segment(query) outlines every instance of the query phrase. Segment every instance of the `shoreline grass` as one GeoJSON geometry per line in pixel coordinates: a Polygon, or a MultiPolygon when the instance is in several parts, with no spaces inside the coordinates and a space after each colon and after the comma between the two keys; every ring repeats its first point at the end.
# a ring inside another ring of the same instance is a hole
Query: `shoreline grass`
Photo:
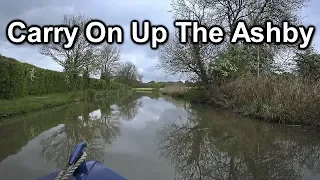
{"type": "Polygon", "coordinates": [[[234,112],[238,114],[263,120],[269,122],[286,124],[291,125],[302,125],[320,127],[320,82],[315,84],[310,84],[296,77],[289,78],[281,77],[274,77],[260,77],[240,78],[234,81],[219,87],[215,86],[206,89],[198,88],[193,88],[191,89],[180,86],[181,87],[167,87],[160,90],[162,94],[184,99],[192,103],[197,103],[209,105],[215,108],[225,109],[225,110],[234,112]]]}
{"type": "Polygon", "coordinates": [[[135,91],[156,91],[160,89],[157,88],[131,88],[135,91]]]}
{"type": "Polygon", "coordinates": [[[80,99],[75,98],[74,93],[54,93],[56,94],[51,94],[39,96],[27,96],[20,98],[11,99],[11,100],[0,99],[0,118],[3,118],[11,116],[18,115],[33,111],[44,109],[51,107],[62,105],[73,102],[74,102],[80,99]]]}
{"type": "Polygon", "coordinates": [[[159,90],[161,94],[170,96],[174,97],[178,97],[181,98],[185,97],[185,95],[188,89],[186,86],[182,85],[169,85],[171,86],[167,86],[163,88],[159,88],[161,89],[159,90]]]}
{"type": "Polygon", "coordinates": [[[263,77],[259,78],[247,78],[239,79],[224,86],[215,91],[213,91],[206,96],[213,97],[210,101],[214,104],[221,104],[227,109],[233,110],[243,115],[262,119],[266,121],[279,123],[290,124],[307,125],[320,127],[320,89],[319,84],[310,84],[299,78],[269,77],[263,77]]]}
{"type": "Polygon", "coordinates": [[[49,94],[38,96],[27,96],[19,98],[11,99],[0,99],[0,119],[3,118],[24,114],[30,112],[36,111],[53,107],[67,104],[80,101],[98,99],[120,97],[131,95],[130,91],[125,90],[126,92],[119,90],[98,91],[92,90],[87,91],[83,91],[70,93],[59,93],[49,94]]]}

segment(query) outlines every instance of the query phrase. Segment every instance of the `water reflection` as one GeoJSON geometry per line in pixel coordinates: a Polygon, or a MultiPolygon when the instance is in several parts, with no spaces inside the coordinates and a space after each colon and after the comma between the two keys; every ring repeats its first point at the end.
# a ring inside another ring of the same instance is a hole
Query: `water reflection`
{"type": "Polygon", "coordinates": [[[98,118],[94,116],[89,116],[89,113],[95,110],[93,106],[85,106],[81,104],[77,108],[69,109],[68,114],[64,120],[63,125],[56,130],[51,136],[41,139],[40,144],[42,148],[41,155],[46,157],[50,162],[54,162],[58,167],[62,167],[67,161],[68,155],[74,146],[76,144],[80,142],[85,141],[89,143],[87,150],[90,159],[94,159],[103,160],[103,150],[109,145],[110,145],[117,135],[119,135],[120,125],[119,120],[111,118],[104,118],[111,114],[109,113],[111,112],[101,111],[101,116],[98,118]]]}
{"type": "Polygon", "coordinates": [[[24,146],[31,140],[37,136],[44,131],[63,123],[63,120],[68,109],[73,107],[73,105],[69,105],[65,106],[59,107],[38,112],[6,119],[1,121],[0,128],[0,139],[1,145],[5,148],[1,148],[0,153],[0,162],[9,156],[18,153],[22,148],[24,146]]]}
{"type": "Polygon", "coordinates": [[[320,166],[319,161],[320,149],[319,136],[316,132],[306,131],[302,128],[287,127],[239,118],[233,115],[220,112],[214,112],[212,109],[193,105],[154,93],[137,94],[125,100],[91,102],[72,104],[47,110],[7,119],[0,122],[0,142],[3,147],[0,151],[0,179],[18,180],[23,179],[33,179],[48,173],[57,168],[63,167],[74,145],[82,141],[87,141],[89,145],[87,150],[89,158],[101,161],[121,174],[133,180],[149,179],[160,180],[177,178],[175,179],[246,180],[288,179],[293,180],[299,179],[310,180],[320,179],[320,166]]]}
{"type": "Polygon", "coordinates": [[[89,144],[86,150],[88,154],[88,159],[93,159],[104,162],[104,158],[103,157],[105,149],[111,146],[112,142],[120,135],[121,120],[125,120],[130,121],[136,115],[138,107],[141,107],[141,102],[136,101],[139,97],[133,96],[114,106],[109,102],[104,102],[88,104],[78,104],[78,107],[69,109],[61,127],[52,134],[51,136],[44,138],[40,141],[40,145],[42,146],[41,155],[46,157],[48,161],[55,163],[59,167],[63,167],[67,161],[67,159],[75,144],[85,141],[89,144]]]}
{"type": "Polygon", "coordinates": [[[168,124],[158,131],[159,145],[159,152],[161,157],[176,169],[176,179],[241,180],[245,179],[252,180],[264,180],[277,179],[286,180],[307,179],[308,176],[313,177],[320,172],[319,166],[320,158],[319,134],[309,132],[307,136],[302,128],[296,129],[267,124],[261,122],[235,118],[230,115],[219,113],[215,113],[205,108],[193,106],[187,109],[187,116],[174,123],[168,124]]]}
{"type": "Polygon", "coordinates": [[[116,170],[130,179],[152,178],[156,180],[172,178],[172,169],[161,161],[154,154],[157,148],[155,140],[156,130],[160,121],[160,117],[164,110],[175,108],[171,103],[165,101],[157,95],[153,94],[149,94],[142,96],[138,94],[129,98],[113,101],[88,102],[68,105],[25,115],[6,119],[0,121],[0,142],[5,147],[0,150],[0,179],[35,179],[65,165],[70,152],[76,143],[87,141],[89,145],[86,150],[88,154],[88,159],[93,159],[103,162],[110,167],[116,170]],[[144,172],[146,168],[149,172],[144,172]],[[157,173],[157,177],[152,177],[157,173]]]}
{"type": "Polygon", "coordinates": [[[136,92],[135,94],[141,97],[144,96],[146,96],[150,98],[150,99],[159,100],[157,99],[164,97],[161,95],[162,94],[156,91],[136,91],[136,92]]]}
{"type": "Polygon", "coordinates": [[[136,94],[132,96],[123,101],[117,105],[119,109],[120,116],[124,119],[128,120],[132,120],[135,116],[137,113],[138,109],[142,107],[142,102],[138,100],[141,96],[140,96],[137,94],[136,94]]]}

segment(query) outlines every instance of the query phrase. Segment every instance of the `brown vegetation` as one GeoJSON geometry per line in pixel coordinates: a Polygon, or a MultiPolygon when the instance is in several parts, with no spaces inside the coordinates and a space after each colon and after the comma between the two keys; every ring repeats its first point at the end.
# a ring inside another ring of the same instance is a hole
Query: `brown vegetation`
{"type": "Polygon", "coordinates": [[[165,95],[169,95],[175,97],[184,97],[184,96],[187,91],[187,89],[185,85],[181,84],[177,84],[173,85],[170,85],[163,88],[160,88],[160,92],[165,95]]]}
{"type": "Polygon", "coordinates": [[[269,121],[278,122],[282,122],[296,124],[320,125],[320,82],[318,83],[310,84],[305,82],[299,78],[275,77],[252,77],[250,78],[244,78],[238,79],[219,88],[212,88],[212,90],[206,97],[211,97],[208,101],[216,105],[219,105],[225,108],[232,109],[247,115],[265,119],[269,121]]]}

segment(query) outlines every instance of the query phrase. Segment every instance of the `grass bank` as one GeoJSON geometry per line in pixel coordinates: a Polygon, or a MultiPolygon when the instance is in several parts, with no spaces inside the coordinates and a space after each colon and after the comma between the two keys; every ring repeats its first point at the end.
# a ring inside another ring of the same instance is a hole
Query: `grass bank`
{"type": "Polygon", "coordinates": [[[6,117],[55,106],[81,100],[102,98],[109,97],[116,97],[123,96],[132,91],[129,86],[113,81],[108,81],[101,79],[89,78],[85,76],[78,76],[74,74],[70,74],[65,72],[60,72],[44,69],[25,63],[20,62],[17,60],[0,55],[0,117],[6,117]]]}
{"type": "Polygon", "coordinates": [[[134,91],[157,91],[160,89],[156,88],[133,88],[134,91]]]}
{"type": "Polygon", "coordinates": [[[294,77],[287,77],[276,76],[272,77],[259,77],[241,78],[219,87],[216,86],[205,89],[198,88],[188,89],[184,87],[168,87],[163,89],[161,93],[177,97],[183,97],[192,102],[205,104],[209,104],[213,106],[234,111],[243,115],[262,119],[266,121],[273,122],[291,124],[296,124],[316,126],[320,126],[320,83],[310,84],[301,79],[294,77]]]}
{"type": "Polygon", "coordinates": [[[10,100],[8,100],[0,99],[0,118],[16,115],[26,113],[32,111],[43,109],[50,107],[61,105],[72,102],[77,100],[73,93],[54,93],[56,94],[51,94],[39,96],[27,96],[10,100]]]}
{"type": "Polygon", "coordinates": [[[36,96],[28,96],[7,100],[9,99],[0,99],[0,118],[23,114],[29,112],[66,104],[79,101],[88,100],[108,98],[125,97],[131,95],[131,91],[127,90],[118,90],[98,91],[90,90],[85,92],[63,93],[58,93],[36,96]]]}

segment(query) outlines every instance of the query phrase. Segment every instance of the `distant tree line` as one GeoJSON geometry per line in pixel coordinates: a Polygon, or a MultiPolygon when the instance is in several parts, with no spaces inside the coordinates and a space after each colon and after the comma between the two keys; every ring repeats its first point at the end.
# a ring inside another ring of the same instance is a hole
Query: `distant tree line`
{"type": "Polygon", "coordinates": [[[184,85],[188,87],[191,87],[196,85],[197,84],[196,82],[186,81],[185,82],[181,81],[164,81],[166,82],[160,81],[158,82],[153,80],[152,81],[146,82],[138,82],[134,85],[133,86],[133,87],[138,88],[157,88],[155,89],[163,88],[167,86],[174,85],[184,85]]]}

